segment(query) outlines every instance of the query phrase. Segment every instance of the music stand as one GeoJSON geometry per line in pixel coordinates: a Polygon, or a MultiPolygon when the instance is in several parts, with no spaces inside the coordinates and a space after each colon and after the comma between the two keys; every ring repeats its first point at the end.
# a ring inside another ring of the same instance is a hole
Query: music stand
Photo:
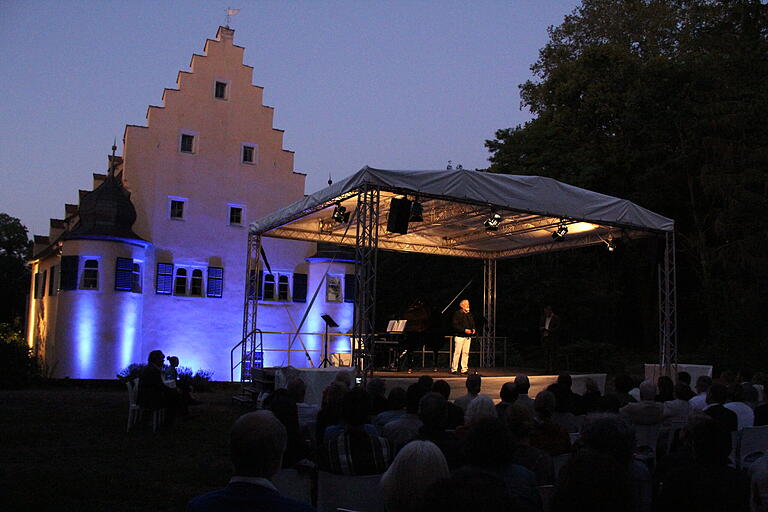
{"type": "Polygon", "coordinates": [[[320,365],[324,368],[329,365],[334,366],[328,358],[328,344],[329,338],[328,331],[329,327],[335,328],[339,326],[330,315],[324,313],[321,317],[325,323],[325,329],[324,352],[324,357],[320,365]]]}

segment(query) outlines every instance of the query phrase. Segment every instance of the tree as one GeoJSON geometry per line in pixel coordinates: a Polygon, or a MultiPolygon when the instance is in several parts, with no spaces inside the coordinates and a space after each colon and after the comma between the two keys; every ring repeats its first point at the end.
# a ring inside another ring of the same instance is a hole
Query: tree
{"type": "Polygon", "coordinates": [[[5,323],[21,325],[25,309],[25,302],[29,287],[30,274],[27,262],[31,257],[32,244],[27,235],[27,229],[20,220],[0,212],[0,323],[5,323]]]}
{"type": "Polygon", "coordinates": [[[733,346],[734,340],[766,339],[766,325],[756,320],[760,315],[768,286],[767,246],[762,215],[768,205],[768,87],[768,7],[757,0],[583,0],[582,5],[550,32],[550,39],[532,68],[535,78],[520,86],[522,102],[535,117],[525,125],[497,131],[495,139],[487,141],[493,172],[546,175],[575,185],[628,199],[676,220],[678,247],[680,324],[683,337],[733,346]]]}

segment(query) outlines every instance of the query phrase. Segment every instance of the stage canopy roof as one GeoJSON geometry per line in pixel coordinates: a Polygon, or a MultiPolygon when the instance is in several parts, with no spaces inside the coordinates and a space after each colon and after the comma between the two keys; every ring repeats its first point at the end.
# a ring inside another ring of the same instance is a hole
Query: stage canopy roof
{"type": "Polygon", "coordinates": [[[521,256],[595,244],[610,244],[619,239],[663,234],[674,230],[674,221],[625,200],[568,185],[546,177],[508,175],[466,170],[430,170],[418,171],[384,170],[365,167],[353,175],[252,223],[250,233],[272,237],[355,246],[357,196],[366,186],[380,189],[378,233],[378,249],[491,259],[521,256]],[[389,233],[386,228],[391,199],[404,197],[422,204],[422,222],[410,221],[407,234],[389,233]],[[351,213],[349,224],[334,222],[332,215],[338,203],[351,213]],[[488,231],[484,224],[494,211],[501,216],[497,231],[488,231]],[[568,231],[561,241],[554,240],[552,234],[564,225],[568,231]]]}

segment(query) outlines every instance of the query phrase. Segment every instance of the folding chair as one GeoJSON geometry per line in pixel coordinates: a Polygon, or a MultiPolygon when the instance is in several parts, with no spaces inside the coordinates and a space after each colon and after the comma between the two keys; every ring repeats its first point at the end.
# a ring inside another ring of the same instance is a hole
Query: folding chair
{"type": "Polygon", "coordinates": [[[746,427],[740,431],[740,440],[737,452],[738,469],[749,469],[753,462],[762,456],[763,454],[768,453],[768,426],[760,426],[758,427],[746,427]]]}
{"type": "MultiPolygon", "coordinates": [[[[137,397],[139,381],[139,378],[136,378],[131,381],[126,382],[128,392],[129,408],[128,413],[127,432],[130,432],[131,428],[142,418],[145,409],[141,407],[137,404],[137,397]]],[[[157,432],[160,427],[163,423],[165,418],[165,409],[161,408],[152,410],[153,416],[153,432],[157,432]]]]}
{"type": "Polygon", "coordinates": [[[272,482],[282,495],[307,504],[312,504],[312,475],[309,469],[305,471],[300,471],[293,468],[287,468],[280,471],[272,477],[272,482]]]}

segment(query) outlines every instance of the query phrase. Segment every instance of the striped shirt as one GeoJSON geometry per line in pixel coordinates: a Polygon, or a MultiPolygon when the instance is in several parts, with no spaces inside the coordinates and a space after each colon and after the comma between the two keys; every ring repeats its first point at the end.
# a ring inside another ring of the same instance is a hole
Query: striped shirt
{"type": "Polygon", "coordinates": [[[369,433],[361,429],[349,429],[332,439],[327,440],[322,446],[319,459],[320,469],[338,474],[351,475],[371,475],[384,473],[392,459],[392,448],[390,442],[386,439],[369,433]]]}

